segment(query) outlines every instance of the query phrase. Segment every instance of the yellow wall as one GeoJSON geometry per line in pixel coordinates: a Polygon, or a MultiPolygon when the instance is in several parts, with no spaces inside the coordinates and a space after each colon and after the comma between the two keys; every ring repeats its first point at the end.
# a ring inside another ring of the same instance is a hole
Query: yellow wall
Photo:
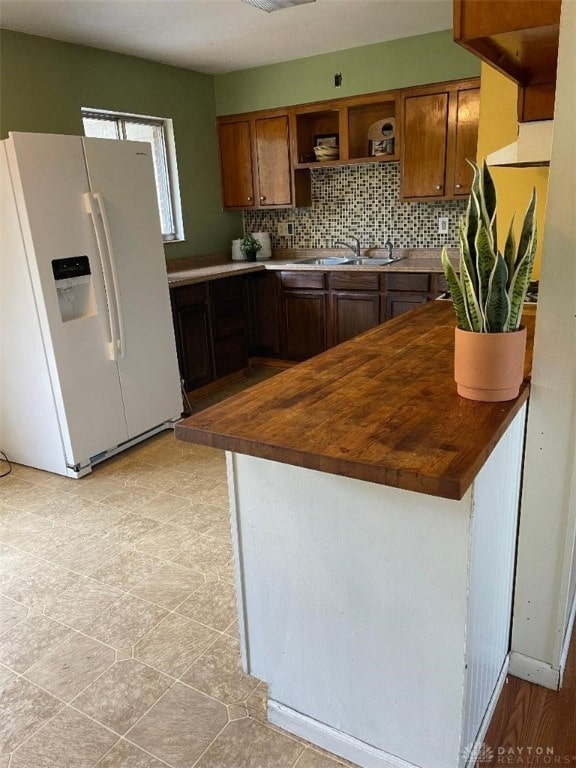
{"type": "MultiPolygon", "coordinates": [[[[497,189],[498,211],[498,243],[502,250],[512,215],[516,212],[516,232],[518,238],[520,226],[530,197],[532,187],[536,187],[538,199],[538,246],[533,274],[534,279],[539,277],[548,181],[548,168],[492,168],[491,172],[497,189]]],[[[516,140],[517,132],[517,87],[514,82],[501,74],[483,62],[481,72],[481,94],[479,132],[477,156],[479,163],[488,154],[516,140]]]]}

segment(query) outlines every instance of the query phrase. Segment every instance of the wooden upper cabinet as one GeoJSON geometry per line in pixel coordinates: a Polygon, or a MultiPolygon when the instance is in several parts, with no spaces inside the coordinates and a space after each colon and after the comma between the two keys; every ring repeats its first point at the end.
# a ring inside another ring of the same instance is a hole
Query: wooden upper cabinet
{"type": "Polygon", "coordinates": [[[310,171],[299,170],[294,172],[291,161],[290,130],[288,110],[273,110],[242,115],[218,118],[222,200],[224,209],[264,208],[271,207],[284,208],[311,205],[310,171]]]}
{"type": "Polygon", "coordinates": [[[455,41],[518,83],[520,87],[518,108],[520,120],[548,119],[553,117],[561,0],[454,0],[454,16],[453,21],[455,41]]]}
{"type": "Polygon", "coordinates": [[[475,159],[479,105],[479,77],[399,90],[368,94],[342,99],[221,117],[217,120],[219,140],[223,207],[230,210],[303,207],[312,205],[310,169],[324,166],[401,161],[401,200],[456,199],[469,193],[472,175],[465,159],[475,159]],[[321,144],[337,146],[331,159],[317,160],[313,147],[321,144]]]}
{"type": "Polygon", "coordinates": [[[441,92],[432,94],[407,96],[404,101],[404,134],[402,172],[403,180],[403,197],[408,198],[436,197],[444,195],[447,138],[448,132],[448,92],[441,92]]]}
{"type": "Polygon", "coordinates": [[[256,119],[254,123],[257,172],[259,199],[259,206],[290,206],[292,201],[291,188],[291,175],[289,145],[289,138],[288,115],[275,117],[256,119]]]}
{"type": "Polygon", "coordinates": [[[473,172],[468,160],[476,161],[480,98],[480,88],[474,88],[465,90],[461,90],[456,93],[454,138],[455,144],[453,169],[448,176],[448,182],[451,186],[451,192],[454,197],[470,194],[473,177],[473,172]]]}
{"type": "Polygon", "coordinates": [[[426,200],[455,199],[469,194],[472,177],[471,169],[466,160],[476,160],[476,152],[479,110],[479,88],[477,79],[405,91],[403,98],[403,122],[401,158],[401,199],[406,200],[426,200]]]}
{"type": "Polygon", "coordinates": [[[220,123],[218,129],[220,156],[222,195],[223,208],[245,208],[255,206],[252,163],[251,135],[250,124],[247,119],[235,122],[220,123]]]}

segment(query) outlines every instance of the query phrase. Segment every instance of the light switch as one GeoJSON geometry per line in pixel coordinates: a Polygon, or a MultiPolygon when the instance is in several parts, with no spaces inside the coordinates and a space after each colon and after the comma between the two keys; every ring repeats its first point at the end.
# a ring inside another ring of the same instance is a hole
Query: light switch
{"type": "Polygon", "coordinates": [[[283,236],[289,236],[294,235],[294,222],[288,221],[278,223],[277,234],[283,236]]]}

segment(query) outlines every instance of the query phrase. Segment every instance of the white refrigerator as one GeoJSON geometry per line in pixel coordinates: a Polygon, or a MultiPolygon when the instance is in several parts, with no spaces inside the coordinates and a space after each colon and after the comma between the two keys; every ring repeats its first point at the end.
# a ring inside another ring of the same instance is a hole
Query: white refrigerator
{"type": "Polygon", "coordinates": [[[30,133],[12,133],[0,145],[0,446],[12,461],[75,478],[87,474],[95,463],[171,425],[181,415],[182,401],[150,145],[145,143],[30,133]]]}

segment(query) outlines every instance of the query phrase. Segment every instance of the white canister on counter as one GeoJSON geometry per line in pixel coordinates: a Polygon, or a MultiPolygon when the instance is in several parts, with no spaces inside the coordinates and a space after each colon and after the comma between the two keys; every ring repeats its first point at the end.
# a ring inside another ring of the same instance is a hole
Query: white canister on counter
{"type": "Polygon", "coordinates": [[[256,232],[251,234],[252,237],[260,242],[262,246],[261,250],[257,252],[257,256],[256,257],[258,261],[270,259],[272,254],[271,249],[271,245],[270,234],[266,232],[256,232]]]}
{"type": "Polygon", "coordinates": [[[241,239],[234,239],[232,242],[232,247],[231,256],[232,260],[239,261],[246,260],[246,256],[240,248],[241,239]]]}

